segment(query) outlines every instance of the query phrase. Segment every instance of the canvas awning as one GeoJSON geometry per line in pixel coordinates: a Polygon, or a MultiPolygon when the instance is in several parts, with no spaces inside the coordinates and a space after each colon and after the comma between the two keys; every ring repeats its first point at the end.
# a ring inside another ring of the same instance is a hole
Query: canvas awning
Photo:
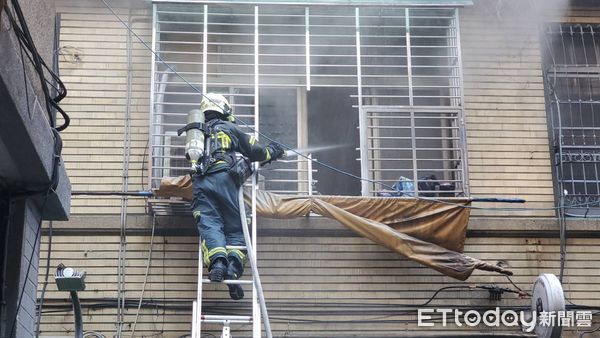
{"type": "MultiPolygon", "coordinates": [[[[283,196],[259,190],[257,197],[257,215],[269,218],[291,218],[307,216],[312,212],[338,221],[359,235],[406,257],[456,279],[466,280],[475,269],[498,272],[503,274],[512,275],[511,271],[466,255],[462,253],[465,241],[470,209],[462,207],[471,204],[469,199],[453,200],[451,204],[411,198],[328,196],[283,196]]],[[[188,200],[192,200],[192,183],[190,175],[173,178],[163,178],[159,189],[155,192],[155,196],[172,197],[180,197],[188,200]]]]}

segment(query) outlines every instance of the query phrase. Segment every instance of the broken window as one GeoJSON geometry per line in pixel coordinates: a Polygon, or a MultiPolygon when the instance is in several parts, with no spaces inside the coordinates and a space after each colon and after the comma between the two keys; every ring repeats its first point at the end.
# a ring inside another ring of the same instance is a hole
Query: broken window
{"type": "Polygon", "coordinates": [[[564,213],[573,216],[591,216],[600,214],[598,204],[589,205],[590,202],[598,202],[600,195],[600,38],[600,26],[596,24],[554,24],[547,27],[544,36],[544,67],[546,98],[549,125],[558,203],[568,206],[564,213]]]}
{"type": "MultiPolygon", "coordinates": [[[[314,158],[366,179],[362,181],[296,157],[277,162],[261,171],[263,189],[283,193],[360,195],[392,195],[459,196],[465,194],[465,159],[460,57],[457,8],[421,8],[276,5],[154,3],[153,8],[153,46],[159,55],[200,91],[222,93],[230,100],[241,127],[250,133],[257,129],[314,158]]],[[[188,165],[183,156],[184,138],[176,136],[175,130],[184,124],[187,112],[198,106],[202,96],[155,57],[153,67],[151,142],[152,156],[151,177],[155,188],[161,177],[187,174],[188,165]]]]}

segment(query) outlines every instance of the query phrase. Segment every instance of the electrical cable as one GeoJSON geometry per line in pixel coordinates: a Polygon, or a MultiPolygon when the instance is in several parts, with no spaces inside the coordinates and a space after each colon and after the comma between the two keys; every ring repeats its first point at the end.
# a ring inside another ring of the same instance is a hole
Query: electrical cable
{"type": "Polygon", "coordinates": [[[140,297],[135,317],[133,323],[131,332],[131,336],[134,337],[135,335],[136,327],[140,312],[143,300],[151,263],[152,254],[153,250],[153,246],[155,234],[156,216],[153,215],[152,220],[152,227],[151,232],[150,245],[148,250],[148,254],[145,271],[140,297]]]}
{"type": "MultiPolygon", "coordinates": [[[[544,32],[543,35],[547,53],[551,56],[552,62],[552,68],[554,72],[554,81],[550,81],[550,67],[546,67],[544,79],[545,83],[548,88],[548,93],[553,97],[556,104],[556,108],[558,125],[558,138],[554,133],[554,129],[552,134],[554,138],[554,149],[558,148],[560,165],[554,163],[559,167],[555,169],[556,179],[559,186],[558,193],[559,205],[563,208],[557,209],[559,225],[560,251],[560,257],[559,280],[562,283],[564,279],[564,272],[566,264],[566,222],[565,208],[564,169],[562,138],[560,134],[562,130],[562,115],[559,98],[556,89],[556,70],[557,64],[552,51],[552,47],[546,34],[544,32]]],[[[564,41],[562,38],[562,27],[561,29],[561,40],[563,44],[563,50],[565,50],[564,41]]],[[[551,110],[552,123],[554,126],[554,115],[551,110]]],[[[533,6],[530,1],[529,4],[533,6]]]]}
{"type": "MultiPolygon", "coordinates": [[[[45,299],[48,283],[50,271],[50,265],[52,253],[53,231],[53,222],[51,219],[48,223],[48,247],[46,253],[46,268],[42,290],[39,299],[38,310],[36,314],[36,322],[35,337],[39,338],[41,321],[42,315],[42,311],[45,299]]],[[[50,81],[46,80],[46,83],[56,90],[57,96],[55,99],[56,103],[65,97],[60,98],[62,92],[66,96],[66,89],[58,77],[58,59],[56,53],[56,49],[59,44],[59,32],[60,22],[57,18],[55,21],[55,26],[54,35],[55,33],[54,45],[55,53],[54,53],[52,74],[59,85],[58,87],[54,86],[50,81]]]]}
{"type": "MultiPolygon", "coordinates": [[[[70,118],[66,112],[57,103],[64,98],[67,94],[66,88],[60,79],[56,75],[52,73],[53,79],[55,76],[55,79],[59,85],[59,87],[54,86],[51,82],[46,79],[45,78],[45,82],[54,89],[58,93],[56,97],[52,99],[52,105],[61,115],[65,121],[62,126],[55,128],[59,131],[66,129],[70,123],[70,118]]],[[[33,63],[32,57],[27,53],[24,55],[33,63]]],[[[49,72],[51,72],[46,65],[42,59],[42,63],[49,72]]]]}
{"type": "MultiPolygon", "coordinates": [[[[33,257],[36,252],[35,248],[41,231],[43,218],[46,206],[50,193],[55,191],[58,181],[58,168],[60,156],[62,149],[62,141],[56,129],[52,129],[55,138],[54,151],[54,164],[52,174],[51,182],[45,193],[44,200],[40,209],[40,217],[33,246],[32,252],[28,262],[28,267],[25,275],[23,287],[21,289],[18,303],[11,329],[11,337],[13,335],[17,318],[20,308],[28,277],[30,269],[33,264],[33,257]]],[[[41,312],[41,307],[39,311],[41,312]]]]}
{"type": "MultiPolygon", "coordinates": [[[[560,165],[560,177],[557,178],[560,185],[559,190],[559,205],[565,207],[558,210],[560,246],[560,257],[559,280],[562,284],[563,280],[566,261],[566,216],[564,210],[566,207],[565,200],[564,177],[564,166],[562,146],[562,139],[560,136],[558,142],[560,165]]],[[[556,103],[559,126],[559,130],[562,130],[562,122],[560,105],[558,96],[555,89],[554,84],[550,83],[549,79],[546,79],[548,85],[551,93],[554,97],[556,103]]],[[[554,77],[556,80],[556,65],[554,65],[555,76],[554,77]]],[[[557,171],[557,177],[558,175],[558,169],[557,171]]]]}
{"type": "MultiPolygon", "coordinates": [[[[397,190],[388,184],[380,181],[361,177],[338,168],[330,164],[313,159],[289,146],[270,137],[262,132],[256,130],[253,126],[242,119],[236,117],[236,120],[240,122],[244,126],[248,128],[269,141],[274,142],[280,145],[284,148],[293,152],[298,156],[343,175],[359,180],[379,185],[392,190],[397,190]]],[[[105,0],[101,0],[105,6],[138,41],[164,65],[187,85],[203,97],[217,106],[221,107],[219,104],[203,93],[200,89],[190,82],[182,75],[178,72],[155,51],[123,20],[105,0]]],[[[556,210],[562,207],[544,208],[511,208],[479,207],[433,198],[418,196],[402,196],[408,198],[455,206],[457,207],[478,210],[505,211],[543,211],[556,210]]]]}
{"type": "Polygon", "coordinates": [[[146,158],[147,158],[150,139],[148,138],[144,147],[144,149],[142,159],[142,165],[140,169],[141,187],[142,190],[146,189],[146,187],[144,183],[145,169],[146,158]]]}
{"type": "Polygon", "coordinates": [[[583,338],[586,335],[594,333],[600,331],[600,326],[598,326],[598,327],[592,330],[588,331],[581,332],[579,335],[579,338],[583,338]]]}
{"type": "Polygon", "coordinates": [[[23,44],[22,44],[19,39],[19,47],[21,56],[21,60],[23,75],[23,77],[25,92],[26,103],[29,111],[30,104],[29,97],[29,90],[28,86],[29,80],[28,82],[25,64],[23,49],[24,49],[23,44]]]}
{"type": "Polygon", "coordinates": [[[70,123],[70,118],[58,104],[67,94],[66,88],[60,79],[46,64],[37,50],[35,46],[18,0],[11,0],[13,9],[20,25],[17,24],[17,21],[10,11],[6,11],[7,15],[20,44],[30,51],[31,55],[26,54],[32,63],[39,77],[45,100],[48,117],[51,128],[61,131],[67,128],[70,123]],[[51,98],[48,88],[46,84],[47,81],[45,77],[44,68],[46,69],[61,89],[55,98],[51,98]],[[64,120],[63,125],[57,127],[52,113],[53,108],[60,113],[64,120]]]}
{"type": "Polygon", "coordinates": [[[431,303],[436,297],[439,293],[446,290],[461,289],[471,289],[475,288],[473,286],[465,285],[454,285],[450,286],[446,286],[438,289],[435,292],[427,301],[417,307],[424,307],[431,303]]]}
{"type": "MultiPolygon", "coordinates": [[[[474,285],[459,284],[455,285],[450,285],[438,288],[425,302],[418,304],[400,304],[394,303],[390,304],[364,303],[353,303],[349,302],[339,303],[326,303],[291,301],[275,301],[270,303],[270,308],[276,309],[280,307],[286,309],[293,308],[287,312],[298,311],[297,307],[318,307],[323,313],[332,314],[336,312],[327,308],[339,308],[356,309],[356,311],[361,313],[368,308],[388,308],[392,311],[397,311],[398,307],[411,308],[420,308],[427,307],[432,301],[436,299],[441,292],[450,290],[454,291],[464,289],[473,290],[488,290],[496,286],[484,285],[474,285]]],[[[146,301],[142,301],[142,307],[149,307],[153,308],[160,307],[177,310],[189,310],[189,305],[190,301],[179,299],[169,299],[168,303],[178,303],[182,306],[166,305],[167,299],[150,299],[146,301]],[[157,302],[158,300],[162,301],[162,305],[157,302]]],[[[82,301],[82,306],[89,308],[95,308],[114,307],[115,300],[107,298],[98,298],[94,299],[90,298],[87,302],[101,302],[99,303],[86,304],[82,301]]],[[[475,306],[459,304],[445,304],[445,306],[450,306],[458,308],[478,308],[487,309],[491,307],[484,305],[479,306],[475,306]]],[[[216,301],[214,305],[207,305],[213,308],[221,307],[224,309],[230,309],[230,304],[216,301]]],[[[503,291],[518,294],[523,294],[521,290],[515,290],[508,288],[499,288],[503,291]]],[[[125,305],[129,308],[136,308],[140,304],[133,301],[128,301],[125,305]]],[[[70,308],[70,304],[63,305],[50,305],[49,308],[54,307],[63,307],[68,311],[70,308]]],[[[500,308],[518,308],[513,306],[500,306],[500,308]]],[[[345,311],[337,313],[343,314],[349,312],[345,311]]],[[[314,311],[310,310],[311,314],[314,311]]]]}
{"type": "Polygon", "coordinates": [[[106,338],[106,336],[99,332],[95,331],[85,331],[83,334],[83,338],[106,338]]]}
{"type": "MultiPolygon", "coordinates": [[[[51,82],[44,77],[45,84],[52,86],[57,92],[57,96],[52,99],[56,103],[60,102],[67,95],[67,91],[65,86],[58,75],[52,70],[51,70],[40,55],[39,60],[42,66],[46,69],[52,78],[57,83],[58,87],[54,86],[51,82]]],[[[27,26],[22,30],[17,26],[16,22],[8,11],[9,18],[11,22],[15,28],[15,33],[21,44],[32,53],[32,55],[26,54],[31,63],[34,64],[34,60],[33,53],[37,53],[37,51],[32,51],[35,46],[32,41],[29,41],[26,37],[24,31],[28,30],[27,26]]],[[[41,75],[44,75],[43,71],[41,75]]]]}
{"type": "Polygon", "coordinates": [[[44,211],[50,195],[52,189],[48,189],[46,193],[42,204],[38,223],[37,228],[32,247],[32,251],[29,257],[28,265],[23,281],[23,285],[18,295],[18,301],[14,316],[12,322],[9,337],[13,337],[15,333],[17,319],[21,306],[24,294],[25,294],[25,289],[28,284],[28,279],[31,268],[33,264],[33,260],[36,253],[36,249],[38,241],[42,226],[44,211]]]}
{"type": "Polygon", "coordinates": [[[508,280],[517,290],[526,295],[530,297],[531,297],[531,293],[523,290],[523,289],[516,285],[508,275],[504,275],[508,280]]]}
{"type": "Polygon", "coordinates": [[[50,265],[52,249],[53,227],[53,221],[48,221],[48,245],[46,261],[46,268],[44,280],[39,300],[37,315],[36,321],[35,336],[37,338],[39,338],[42,313],[43,306],[49,278],[50,265]]]}
{"type": "MultiPolygon", "coordinates": [[[[15,23],[14,19],[10,13],[10,11],[6,11],[8,15],[10,21],[13,22],[14,31],[23,34],[25,40],[29,42],[33,42],[31,35],[28,28],[21,8],[18,0],[12,0],[11,3],[20,24],[21,28],[17,27],[14,23],[15,23]]],[[[45,83],[45,79],[42,68],[40,60],[41,58],[34,44],[31,44],[28,48],[32,53],[34,67],[40,76],[40,80],[42,89],[46,98],[49,98],[49,94],[48,89],[45,83]]],[[[51,112],[52,110],[51,105],[49,100],[46,100],[46,104],[47,112],[49,115],[49,121],[52,128],[55,128],[55,124],[52,118],[51,112]]]]}
{"type": "MultiPolygon", "coordinates": [[[[146,158],[148,153],[148,149],[150,141],[149,137],[146,141],[144,148],[140,170],[141,189],[146,189],[144,180],[145,172],[146,167],[145,169],[146,158]]],[[[144,206],[144,211],[147,215],[150,211],[149,210],[149,203],[145,203],[144,206]]],[[[150,179],[148,183],[149,185],[148,189],[151,189],[151,181],[150,179]]]]}
{"type": "MultiPolygon", "coordinates": [[[[16,328],[17,317],[20,310],[28,279],[36,249],[37,244],[41,231],[45,208],[51,192],[55,191],[58,185],[58,167],[60,164],[60,155],[62,151],[62,141],[52,117],[52,110],[49,103],[50,97],[45,83],[46,81],[41,63],[48,69],[38,52],[32,39],[26,22],[19,4],[17,0],[12,1],[14,13],[19,18],[20,28],[11,12],[7,8],[6,13],[20,46],[27,101],[27,109],[30,115],[30,109],[27,91],[28,84],[25,69],[23,54],[24,49],[29,50],[32,55],[25,53],[32,63],[39,76],[46,99],[50,125],[54,140],[53,164],[51,178],[48,188],[44,191],[32,192],[22,196],[29,197],[33,195],[44,193],[44,197],[42,205],[40,209],[40,219],[37,228],[31,255],[30,255],[23,285],[19,293],[17,306],[10,331],[10,336],[13,336],[16,328]]],[[[66,87],[65,90],[56,97],[59,102],[66,94],[66,87]]],[[[41,316],[41,306],[40,308],[36,317],[41,316]]],[[[68,115],[65,120],[68,127],[68,115]]],[[[58,82],[62,84],[59,78],[58,82]]]]}
{"type": "MultiPolygon", "coordinates": [[[[123,194],[121,198],[120,227],[120,237],[118,259],[118,278],[117,291],[120,302],[117,313],[117,338],[122,337],[122,332],[124,327],[125,313],[125,304],[126,300],[125,295],[126,278],[125,276],[127,261],[127,224],[128,194],[123,194]]],[[[122,185],[121,190],[123,193],[127,192],[129,188],[129,169],[131,153],[131,114],[132,68],[132,49],[131,32],[127,32],[126,39],[126,56],[127,62],[126,85],[126,99],[124,119],[125,124],[123,134],[124,141],[123,146],[122,177],[122,185]]],[[[128,14],[128,22],[131,23],[131,7],[129,7],[128,14]]]]}
{"type": "MultiPolygon", "coordinates": [[[[165,265],[166,257],[166,249],[167,241],[165,236],[163,236],[162,249],[162,279],[163,295],[162,299],[163,303],[166,303],[166,268],[166,263],[165,265]]],[[[165,317],[166,311],[167,310],[163,309],[162,317],[162,321],[161,332],[164,332],[165,326],[165,317]]]]}

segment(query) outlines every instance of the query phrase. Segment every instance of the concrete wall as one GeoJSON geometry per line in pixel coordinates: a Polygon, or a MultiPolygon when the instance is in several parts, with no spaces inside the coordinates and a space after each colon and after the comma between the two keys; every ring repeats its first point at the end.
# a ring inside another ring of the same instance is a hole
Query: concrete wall
{"type": "MultiPolygon", "coordinates": [[[[38,75],[22,49],[4,11],[0,20],[0,119],[0,193],[2,201],[0,208],[0,229],[2,244],[1,264],[2,268],[2,295],[0,303],[0,337],[34,337],[36,313],[39,248],[41,218],[66,220],[69,214],[70,186],[64,167],[60,166],[54,172],[54,140],[38,75]],[[54,174],[58,179],[58,186],[52,191],[47,190],[54,174]]],[[[48,65],[52,65],[54,53],[54,1],[19,1],[32,38],[41,57],[48,65]]],[[[13,11],[12,4],[6,10],[13,11]]]]}
{"type": "Polygon", "coordinates": [[[40,206],[30,199],[15,199],[10,202],[9,228],[6,240],[7,259],[5,267],[6,282],[5,287],[6,302],[2,314],[5,317],[1,320],[6,324],[3,328],[2,336],[8,337],[12,331],[14,337],[35,337],[36,310],[38,278],[39,244],[41,239],[40,222],[40,206]]]}

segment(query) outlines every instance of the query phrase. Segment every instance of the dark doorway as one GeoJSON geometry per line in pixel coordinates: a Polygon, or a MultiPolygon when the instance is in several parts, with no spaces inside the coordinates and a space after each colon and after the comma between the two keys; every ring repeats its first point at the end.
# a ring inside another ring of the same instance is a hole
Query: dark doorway
{"type": "MultiPolygon", "coordinates": [[[[315,152],[313,156],[319,160],[358,176],[360,176],[359,152],[355,149],[359,148],[359,116],[357,108],[353,107],[355,99],[350,96],[356,94],[356,88],[337,88],[313,87],[308,93],[307,101],[308,113],[308,148],[333,147],[315,152]]],[[[361,182],[356,179],[331,170],[322,166],[316,165],[317,172],[314,177],[317,181],[316,190],[320,193],[326,195],[360,195],[361,182]]]]}

